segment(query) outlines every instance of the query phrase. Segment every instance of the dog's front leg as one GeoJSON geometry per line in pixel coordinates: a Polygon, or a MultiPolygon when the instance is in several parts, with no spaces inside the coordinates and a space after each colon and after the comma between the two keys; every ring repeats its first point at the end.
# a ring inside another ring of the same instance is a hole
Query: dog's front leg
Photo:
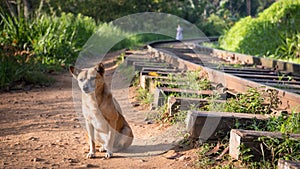
{"type": "Polygon", "coordinates": [[[106,147],[107,153],[106,151],[105,158],[109,159],[107,158],[110,158],[113,154],[113,147],[115,139],[115,132],[116,134],[115,127],[116,126],[115,121],[112,125],[114,126],[109,126],[108,138],[106,147]]]}
{"type": "Polygon", "coordinates": [[[92,124],[87,121],[86,122],[86,126],[89,138],[89,142],[90,148],[88,155],[87,153],[87,158],[94,158],[95,156],[95,143],[94,128],[92,124]]]}

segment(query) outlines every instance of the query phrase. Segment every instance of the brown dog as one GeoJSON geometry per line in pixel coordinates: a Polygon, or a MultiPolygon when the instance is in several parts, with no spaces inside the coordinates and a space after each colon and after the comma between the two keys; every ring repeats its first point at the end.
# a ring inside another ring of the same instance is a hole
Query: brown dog
{"type": "Polygon", "coordinates": [[[114,152],[128,147],[131,145],[133,138],[133,134],[131,129],[129,125],[121,113],[120,107],[112,96],[110,91],[104,80],[104,73],[105,71],[103,63],[100,63],[94,67],[86,69],[78,69],[72,66],[69,69],[74,78],[78,81],[78,84],[82,92],[82,111],[85,118],[86,127],[89,138],[90,150],[87,156],[89,158],[95,157],[95,141],[102,144],[100,151],[106,150],[105,158],[110,158],[114,152]]]}

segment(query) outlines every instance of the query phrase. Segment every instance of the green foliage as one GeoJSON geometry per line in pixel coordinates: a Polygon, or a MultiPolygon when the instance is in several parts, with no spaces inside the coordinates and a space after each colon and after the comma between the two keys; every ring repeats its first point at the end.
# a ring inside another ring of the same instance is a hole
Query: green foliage
{"type": "Polygon", "coordinates": [[[206,20],[206,22],[202,22],[196,25],[198,26],[204,31],[207,36],[217,36],[222,35],[224,34],[226,30],[228,30],[231,25],[232,27],[233,21],[223,18],[215,14],[211,14],[206,20]]]}
{"type": "MultiPolygon", "coordinates": [[[[286,114],[282,114],[278,117],[274,116],[269,119],[266,124],[262,125],[261,126],[258,122],[254,130],[258,130],[274,132],[282,132],[282,138],[262,137],[258,138],[258,142],[262,143],[261,145],[267,150],[271,152],[270,156],[266,157],[265,152],[261,150],[261,152],[264,157],[261,161],[255,162],[252,160],[253,156],[250,152],[250,148],[243,145],[240,147],[242,160],[249,168],[259,168],[269,166],[269,168],[275,168],[278,161],[278,159],[282,159],[296,161],[300,160],[299,150],[300,152],[300,140],[291,138],[289,134],[296,133],[300,134],[300,113],[293,112],[291,115],[286,114]]],[[[241,127],[242,130],[246,128],[241,127]]]]}
{"type": "Polygon", "coordinates": [[[228,148],[228,143],[219,142],[217,143],[204,143],[199,146],[197,152],[198,159],[195,163],[195,167],[197,168],[221,169],[232,169],[241,167],[233,161],[229,155],[229,154],[224,155],[222,158],[218,157],[222,152],[226,148],[228,148]]]}
{"type": "Polygon", "coordinates": [[[278,131],[282,133],[288,134],[292,133],[296,133],[300,134],[300,113],[296,113],[294,111],[291,115],[283,114],[277,117],[273,117],[269,119],[267,124],[266,126],[266,130],[269,131],[278,131]]]}
{"type": "Polygon", "coordinates": [[[168,123],[170,122],[170,118],[167,112],[167,106],[169,105],[165,104],[161,106],[154,112],[151,112],[147,113],[147,115],[146,119],[148,120],[152,120],[157,123],[161,123],[163,124],[168,123]]]}
{"type": "Polygon", "coordinates": [[[51,16],[44,14],[39,15],[39,17],[33,17],[29,19],[13,17],[12,17],[7,14],[1,14],[1,18],[3,19],[3,28],[1,31],[2,37],[1,35],[0,42],[3,44],[15,46],[21,50],[27,50],[34,53],[36,55],[36,59],[45,64],[49,65],[58,64],[66,64],[74,62],[77,57],[79,52],[87,40],[94,32],[96,28],[96,25],[93,19],[79,15],[75,16],[72,14],[63,14],[59,17],[55,16],[51,16]]]}
{"type": "Polygon", "coordinates": [[[207,90],[211,88],[211,85],[209,80],[205,77],[201,77],[201,73],[204,73],[200,70],[196,70],[198,71],[188,71],[182,74],[169,74],[168,76],[170,80],[169,81],[174,84],[180,84],[180,88],[182,89],[197,90],[207,90]]]}
{"type": "Polygon", "coordinates": [[[216,102],[216,100],[220,99],[220,95],[218,93],[214,93],[209,99],[209,104],[201,108],[202,110],[209,111],[220,111],[231,112],[242,113],[263,114],[267,114],[271,113],[271,111],[277,108],[281,102],[278,95],[278,91],[270,89],[264,90],[264,88],[255,88],[249,87],[245,93],[238,93],[236,97],[227,99],[224,103],[220,102],[216,102]]]}
{"type": "Polygon", "coordinates": [[[51,78],[44,76],[44,68],[38,64],[36,62],[33,54],[28,52],[29,51],[21,51],[20,53],[16,47],[10,46],[2,46],[1,44],[0,49],[0,90],[1,88],[10,89],[8,88],[13,86],[11,85],[18,84],[25,85],[29,83],[30,84],[34,84],[47,85],[51,83],[52,82],[51,78]]]}
{"type": "Polygon", "coordinates": [[[74,63],[80,51],[87,40],[94,32],[97,27],[93,19],[79,15],[75,16],[72,14],[63,14],[59,17],[55,16],[51,16],[44,14],[38,14],[34,17],[25,19],[24,17],[13,17],[5,13],[0,13],[2,21],[0,25],[2,29],[0,31],[1,57],[0,68],[1,79],[0,88],[8,85],[12,85],[13,83],[22,79],[26,82],[31,83],[36,83],[41,80],[47,82],[46,78],[42,78],[40,73],[34,73],[28,76],[28,72],[40,72],[42,73],[48,70],[58,70],[61,64],[62,65],[74,63]],[[36,78],[31,77],[34,74],[36,78]],[[9,51],[8,49],[14,49],[9,51]],[[24,56],[24,54],[29,53],[24,56]]]}
{"type": "Polygon", "coordinates": [[[299,63],[300,63],[300,32],[299,30],[296,34],[292,34],[291,37],[282,37],[281,40],[281,44],[276,50],[274,55],[272,55],[276,58],[288,60],[288,59],[292,59],[294,62],[299,63]]]}
{"type": "Polygon", "coordinates": [[[137,90],[137,100],[141,102],[142,104],[149,105],[153,102],[154,97],[155,96],[146,89],[140,88],[137,90]]]}
{"type": "Polygon", "coordinates": [[[258,140],[262,142],[267,149],[271,151],[271,162],[274,164],[278,162],[278,159],[283,158],[281,159],[287,160],[296,161],[300,160],[300,153],[299,155],[300,147],[300,140],[291,138],[290,137],[289,135],[283,135],[283,137],[282,139],[266,137],[260,137],[258,140]]]}
{"type": "Polygon", "coordinates": [[[35,53],[39,56],[41,55],[42,63],[51,64],[58,64],[56,63],[65,64],[74,63],[77,57],[83,46],[88,39],[94,32],[97,27],[95,23],[92,18],[86,17],[79,15],[75,16],[72,14],[66,14],[64,13],[59,17],[42,16],[38,21],[34,21],[39,27],[35,29],[39,30],[33,40],[33,48],[35,53]]]}
{"type": "Polygon", "coordinates": [[[248,17],[242,19],[233,26],[220,40],[220,46],[224,49],[237,52],[255,55],[266,55],[278,53],[282,57],[294,57],[298,56],[298,51],[294,51],[298,48],[298,37],[295,33],[299,32],[300,24],[300,0],[282,0],[277,2],[272,5],[267,9],[258,15],[258,18],[254,18],[248,17]],[[293,40],[285,40],[290,37],[293,40]]]}
{"type": "Polygon", "coordinates": [[[248,88],[247,92],[243,94],[238,94],[236,98],[234,98],[227,100],[225,107],[225,111],[230,112],[246,113],[261,114],[266,114],[271,113],[272,109],[277,108],[280,103],[280,101],[278,97],[278,93],[277,91],[269,90],[260,90],[257,88],[250,88],[252,87],[248,88]]]}
{"type": "Polygon", "coordinates": [[[4,49],[0,50],[1,56],[1,61],[0,63],[2,79],[0,84],[0,88],[12,84],[22,78],[27,79],[29,83],[34,83],[39,80],[30,79],[30,76],[27,76],[25,72],[30,71],[37,71],[58,70],[62,64],[63,65],[73,64],[76,60],[83,47],[88,40],[92,41],[97,39],[97,33],[108,40],[113,40],[112,37],[125,39],[111,48],[111,51],[126,48],[132,48],[145,42],[160,39],[167,37],[160,35],[148,34],[132,36],[130,33],[125,32],[114,26],[105,23],[97,25],[93,19],[80,14],[76,15],[63,13],[60,16],[37,13],[33,16],[28,18],[21,17],[13,17],[6,13],[0,13],[2,21],[0,25],[0,40],[1,48],[14,48],[14,53],[26,52],[30,53],[30,60],[24,61],[27,57],[14,56],[14,60],[4,55],[12,55],[4,49]],[[97,31],[94,38],[89,38],[97,31]],[[9,73],[16,74],[13,76],[9,73]],[[42,66],[43,70],[39,70],[42,66]],[[19,64],[21,61],[22,65],[19,64]]]}
{"type": "MultiPolygon", "coordinates": [[[[170,37],[164,35],[149,33],[134,35],[129,34],[131,33],[124,32],[120,30],[120,35],[124,36],[125,38],[114,46],[111,50],[112,51],[126,48],[130,49],[134,49],[139,48],[143,46],[148,42],[160,40],[170,39],[170,37]],[[125,37],[126,36],[128,37],[125,37]]],[[[109,33],[109,30],[107,30],[103,32],[107,33],[105,34],[109,33]]],[[[108,29],[111,29],[111,27],[108,27],[108,29]]],[[[108,36],[111,37],[113,36],[108,36]]]]}

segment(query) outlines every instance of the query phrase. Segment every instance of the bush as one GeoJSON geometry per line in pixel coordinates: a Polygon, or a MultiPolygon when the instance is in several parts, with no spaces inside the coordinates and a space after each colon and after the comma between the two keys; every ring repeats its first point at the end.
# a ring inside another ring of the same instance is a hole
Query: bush
{"type": "Polygon", "coordinates": [[[298,32],[300,32],[300,0],[282,0],[273,4],[267,9],[264,11],[256,18],[247,17],[242,19],[233,26],[220,40],[220,46],[226,50],[249,54],[254,55],[258,55],[275,54],[277,50],[282,44],[282,39],[289,37],[291,37],[298,32]]]}
{"type": "Polygon", "coordinates": [[[228,28],[232,25],[233,21],[232,21],[229,19],[222,18],[219,16],[215,14],[211,14],[204,23],[203,21],[197,24],[198,27],[204,32],[206,36],[216,36],[223,35],[228,28]]]}
{"type": "Polygon", "coordinates": [[[11,85],[15,82],[21,80],[30,83],[41,83],[37,81],[43,80],[48,81],[40,75],[50,69],[59,69],[62,64],[67,64],[74,63],[80,51],[87,40],[93,34],[97,27],[93,19],[79,15],[75,16],[72,14],[63,14],[59,17],[55,16],[51,16],[44,14],[38,14],[34,17],[26,19],[22,17],[12,17],[5,13],[0,13],[2,21],[1,23],[0,38],[1,49],[0,52],[0,73],[1,77],[0,84],[0,88],[6,87],[11,85]]]}
{"type": "MultiPolygon", "coordinates": [[[[59,16],[36,13],[35,15],[26,19],[23,17],[14,17],[2,12],[0,15],[2,22],[0,22],[0,42],[1,46],[0,55],[0,73],[1,77],[0,84],[0,88],[11,85],[15,82],[21,79],[25,80],[30,83],[35,83],[41,79],[41,73],[49,71],[60,69],[62,65],[74,64],[79,54],[84,48],[84,45],[91,44],[98,53],[106,52],[108,51],[98,51],[111,46],[104,46],[109,44],[101,43],[102,47],[93,44],[98,44],[99,36],[106,41],[122,40],[110,49],[111,51],[126,48],[132,48],[138,44],[145,43],[145,42],[160,39],[164,39],[167,37],[162,35],[146,34],[131,36],[131,33],[125,32],[117,27],[107,23],[97,24],[92,18],[84,16],[80,14],[76,15],[63,13],[59,16]],[[40,73],[33,73],[30,75],[36,75],[36,78],[30,76],[25,72],[35,71],[40,73]],[[28,52],[28,56],[24,56],[22,55],[28,52]]],[[[85,48],[87,50],[92,50],[89,48],[85,48]]]]}
{"type": "Polygon", "coordinates": [[[96,25],[93,19],[79,15],[75,16],[72,14],[63,14],[59,17],[55,16],[51,16],[43,14],[32,18],[27,20],[22,17],[18,18],[14,17],[4,14],[1,15],[3,20],[3,29],[1,32],[3,36],[0,40],[2,44],[10,45],[18,47],[21,50],[25,50],[33,52],[36,56],[36,59],[47,65],[56,64],[62,64],[74,62],[77,57],[79,52],[89,37],[93,34],[96,29],[96,25]]]}
{"type": "Polygon", "coordinates": [[[33,54],[27,51],[23,50],[24,51],[19,51],[16,47],[10,46],[2,46],[1,44],[0,49],[0,89],[2,88],[9,89],[16,84],[23,86],[23,85],[30,84],[49,85],[52,81],[52,79],[44,75],[44,68],[35,61],[34,56],[33,54]]]}

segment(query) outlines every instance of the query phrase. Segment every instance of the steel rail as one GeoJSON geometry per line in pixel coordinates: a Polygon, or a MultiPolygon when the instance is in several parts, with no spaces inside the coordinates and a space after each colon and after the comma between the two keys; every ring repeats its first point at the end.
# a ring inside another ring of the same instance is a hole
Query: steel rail
{"type": "Polygon", "coordinates": [[[278,95],[282,102],[279,108],[290,112],[294,110],[298,112],[300,111],[300,85],[298,86],[300,78],[300,65],[264,58],[224,51],[205,47],[198,45],[203,39],[198,40],[186,41],[181,42],[177,41],[159,41],[147,44],[148,51],[151,55],[167,62],[181,69],[188,70],[197,70],[202,69],[206,71],[209,77],[209,80],[214,83],[220,83],[225,87],[232,91],[243,93],[247,91],[249,87],[264,87],[267,89],[274,89],[278,91],[278,95]],[[294,82],[293,89],[291,90],[282,89],[274,87],[277,84],[273,84],[279,81],[278,86],[282,86],[285,82],[289,83],[289,81],[284,81],[291,75],[295,77],[291,83],[294,82]],[[242,64],[244,66],[238,69],[226,65],[228,57],[229,58],[242,64]],[[218,62],[223,59],[223,62],[220,69],[216,68],[217,63],[210,64],[207,60],[210,58],[218,62]],[[187,56],[187,53],[192,51],[197,51],[194,57],[187,56]],[[185,50],[177,48],[182,43],[189,48],[185,50]],[[273,79],[276,82],[271,83],[273,79]],[[284,77],[280,77],[281,74],[284,77]]]}

